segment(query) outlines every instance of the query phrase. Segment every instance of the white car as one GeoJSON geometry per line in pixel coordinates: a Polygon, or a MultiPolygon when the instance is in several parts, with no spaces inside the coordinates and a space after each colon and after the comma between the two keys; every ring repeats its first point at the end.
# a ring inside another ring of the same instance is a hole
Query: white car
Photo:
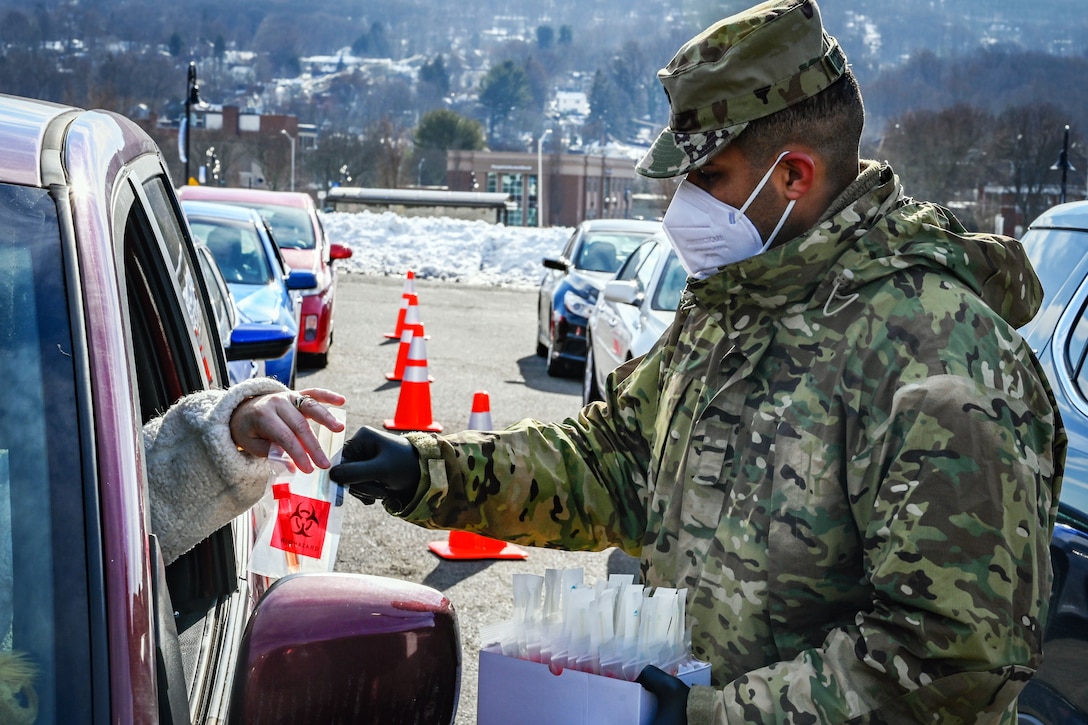
{"type": "Polygon", "coordinates": [[[631,253],[614,277],[605,285],[587,322],[587,357],[583,382],[583,403],[601,399],[606,377],[616,367],[647,352],[672,322],[682,293],[686,284],[686,273],[664,235],[659,233],[652,236],[631,253]]]}

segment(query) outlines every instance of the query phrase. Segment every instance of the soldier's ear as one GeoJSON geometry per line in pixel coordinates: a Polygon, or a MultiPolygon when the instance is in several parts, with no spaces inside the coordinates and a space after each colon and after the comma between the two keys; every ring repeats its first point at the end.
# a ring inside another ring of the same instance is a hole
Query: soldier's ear
{"type": "Polygon", "coordinates": [[[799,199],[809,192],[813,185],[816,175],[816,163],[810,154],[799,151],[790,151],[781,159],[779,166],[786,172],[782,189],[785,196],[791,200],[799,199]]]}

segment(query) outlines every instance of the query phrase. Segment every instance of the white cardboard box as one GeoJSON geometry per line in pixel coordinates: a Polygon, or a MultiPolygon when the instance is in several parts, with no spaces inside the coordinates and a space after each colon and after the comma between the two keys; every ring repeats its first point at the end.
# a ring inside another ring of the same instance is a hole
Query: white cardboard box
{"type": "MultiPolygon", "coordinates": [[[[485,649],[479,652],[479,667],[477,719],[479,725],[649,725],[656,711],[656,698],[637,683],[573,670],[564,670],[558,675],[553,674],[546,665],[505,656],[498,652],[485,649]]],[[[710,667],[705,662],[681,675],[680,679],[690,685],[710,685],[710,667]]]]}

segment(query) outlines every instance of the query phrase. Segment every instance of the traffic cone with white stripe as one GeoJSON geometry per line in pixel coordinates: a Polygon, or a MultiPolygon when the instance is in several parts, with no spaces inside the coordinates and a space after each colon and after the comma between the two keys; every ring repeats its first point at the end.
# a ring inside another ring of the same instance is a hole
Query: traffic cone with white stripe
{"type": "MultiPolygon", "coordinates": [[[[462,560],[496,559],[526,559],[529,553],[519,546],[470,532],[464,531],[450,531],[447,541],[433,541],[428,544],[428,549],[433,553],[445,559],[462,560]]],[[[489,397],[487,391],[479,391],[474,394],[472,410],[469,420],[469,430],[492,430],[489,397]]]]}
{"type": "Polygon", "coordinates": [[[410,305],[410,298],[416,298],[415,294],[404,293],[402,295],[396,323],[394,331],[384,333],[384,337],[391,339],[399,339],[403,332],[405,325],[407,312],[410,305]]]}
{"type": "Polygon", "coordinates": [[[474,395],[471,413],[469,419],[468,426],[468,430],[489,431],[493,429],[490,411],[489,394],[485,391],[478,391],[474,395]]]}
{"type": "MultiPolygon", "coordinates": [[[[402,381],[405,368],[411,349],[411,344],[414,338],[426,339],[423,323],[419,319],[417,306],[411,305],[408,309],[398,348],[398,353],[393,372],[384,374],[388,381],[402,381]]],[[[428,379],[433,381],[433,377],[428,376],[428,379]]]]}
{"type": "Polygon", "coordinates": [[[388,430],[442,432],[443,426],[432,419],[430,388],[430,379],[427,366],[424,337],[413,335],[402,379],[396,412],[393,419],[386,419],[383,424],[388,430]]]}
{"type": "Polygon", "coordinates": [[[412,295],[416,294],[414,282],[414,272],[411,270],[407,270],[406,278],[402,292],[401,305],[398,314],[397,322],[394,331],[385,333],[384,336],[391,339],[399,339],[403,330],[407,306],[407,298],[412,295]]]}

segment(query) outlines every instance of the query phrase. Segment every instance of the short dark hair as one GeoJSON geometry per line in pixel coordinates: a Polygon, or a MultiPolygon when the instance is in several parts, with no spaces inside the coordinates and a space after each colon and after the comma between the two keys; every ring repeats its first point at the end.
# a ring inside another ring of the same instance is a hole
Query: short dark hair
{"type": "Polygon", "coordinates": [[[793,142],[800,141],[818,151],[828,163],[830,181],[843,189],[856,178],[858,171],[858,156],[864,121],[864,108],[859,86],[851,70],[847,68],[845,73],[823,91],[773,114],[750,122],[734,143],[738,145],[754,166],[762,169],[771,163],[779,151],[793,142]]]}

